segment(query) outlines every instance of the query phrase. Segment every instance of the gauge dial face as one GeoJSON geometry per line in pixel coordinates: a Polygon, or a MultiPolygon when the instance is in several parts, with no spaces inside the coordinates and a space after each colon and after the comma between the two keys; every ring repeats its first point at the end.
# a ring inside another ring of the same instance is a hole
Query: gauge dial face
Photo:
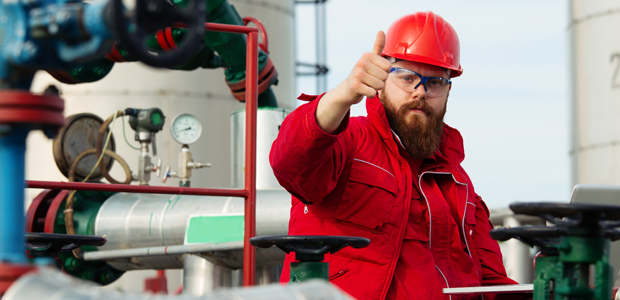
{"type": "Polygon", "coordinates": [[[182,144],[188,145],[197,141],[200,136],[202,131],[202,127],[200,123],[197,118],[192,115],[188,114],[181,114],[174,119],[171,126],[171,133],[173,138],[178,142],[182,144]]]}

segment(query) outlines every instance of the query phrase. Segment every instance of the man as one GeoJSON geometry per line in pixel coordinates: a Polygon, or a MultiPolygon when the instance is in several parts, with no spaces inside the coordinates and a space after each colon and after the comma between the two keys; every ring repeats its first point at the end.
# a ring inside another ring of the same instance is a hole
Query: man
{"type": "MultiPolygon", "coordinates": [[[[372,241],[365,249],[346,248],[326,258],[330,265],[330,281],[358,299],[447,299],[441,288],[488,285],[515,284],[505,273],[498,244],[488,236],[492,228],[487,207],[476,193],[468,176],[460,165],[464,158],[462,138],[458,131],[444,124],[443,119],[451,86],[450,79],[461,75],[459,40],[453,28],[438,15],[428,12],[404,16],[393,23],[386,34],[378,32],[372,52],[364,54],[354,67],[348,78],[331,91],[320,96],[301,95],[299,99],[310,102],[298,108],[286,118],[270,153],[270,160],[275,174],[282,186],[293,195],[289,235],[340,235],[366,237],[372,241]],[[367,117],[349,118],[349,107],[361,101],[366,96],[367,117]]],[[[287,255],[282,280],[288,280],[288,265],[295,257],[287,255]]],[[[451,299],[480,299],[480,295],[451,297],[451,299]]]]}

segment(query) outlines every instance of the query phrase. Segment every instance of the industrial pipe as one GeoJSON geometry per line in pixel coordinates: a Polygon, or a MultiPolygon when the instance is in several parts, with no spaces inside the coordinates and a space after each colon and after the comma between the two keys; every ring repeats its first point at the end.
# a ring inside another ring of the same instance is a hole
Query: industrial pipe
{"type": "MultiPolygon", "coordinates": [[[[101,236],[105,235],[108,241],[105,246],[99,247],[100,251],[171,246],[178,246],[186,244],[187,231],[192,217],[209,216],[240,216],[244,214],[245,208],[244,199],[235,197],[191,196],[179,195],[169,196],[165,195],[116,193],[103,203],[94,219],[94,235],[101,236]]],[[[255,231],[259,236],[278,235],[286,234],[288,230],[289,211],[291,206],[290,195],[285,190],[257,190],[256,227],[255,231]]],[[[182,268],[182,258],[178,255],[166,255],[168,256],[147,257],[119,260],[111,260],[107,263],[119,270],[129,270],[149,268],[165,269],[182,268]]],[[[244,255],[242,250],[232,250],[225,253],[217,252],[206,258],[218,265],[235,269],[243,267],[243,259],[244,255]]],[[[267,265],[282,264],[283,254],[275,249],[260,249],[258,256],[259,265],[267,265]]],[[[221,232],[227,228],[214,228],[196,227],[199,232],[204,232],[204,236],[208,238],[217,232],[221,232]]]]}
{"type": "Polygon", "coordinates": [[[110,191],[114,190],[118,191],[154,193],[185,194],[193,192],[200,195],[240,196],[245,198],[244,212],[245,222],[245,229],[243,257],[244,277],[244,286],[253,286],[255,281],[256,253],[255,248],[249,244],[249,239],[256,235],[256,219],[255,215],[256,205],[256,124],[258,100],[258,29],[250,27],[215,24],[205,24],[210,30],[240,33],[248,34],[246,58],[245,100],[247,117],[246,128],[245,159],[246,173],[244,190],[206,189],[159,187],[141,187],[122,185],[108,185],[81,183],[67,183],[27,182],[27,187],[51,188],[56,184],[56,188],[77,190],[110,191]]]}
{"type": "Polygon", "coordinates": [[[182,245],[171,246],[151,247],[129,249],[125,249],[102,251],[95,251],[83,253],[83,259],[87,261],[98,260],[104,260],[124,258],[139,257],[154,256],[171,255],[193,253],[198,253],[212,251],[217,251],[238,250],[243,248],[243,241],[234,241],[236,242],[202,244],[182,245]]]}
{"type": "Polygon", "coordinates": [[[5,261],[13,263],[26,263],[26,258],[24,248],[24,227],[19,225],[24,223],[23,203],[24,195],[23,182],[25,175],[25,154],[26,138],[30,129],[30,125],[10,125],[0,124],[0,191],[2,191],[2,197],[0,197],[0,218],[4,224],[0,228],[0,261],[5,261]]]}
{"type": "Polygon", "coordinates": [[[210,195],[219,196],[242,197],[248,197],[248,191],[240,189],[224,189],[202,188],[171,187],[155,186],[141,186],[117,184],[84,183],[80,182],[62,182],[34,181],[26,181],[26,188],[52,189],[75,190],[113,192],[140,193],[175,194],[182,195],[210,195]]]}

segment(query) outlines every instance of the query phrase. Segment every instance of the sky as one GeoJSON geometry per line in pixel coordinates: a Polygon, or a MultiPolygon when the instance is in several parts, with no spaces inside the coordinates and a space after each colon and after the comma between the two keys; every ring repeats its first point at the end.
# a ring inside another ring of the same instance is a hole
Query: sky
{"type": "MultiPolygon", "coordinates": [[[[556,0],[534,1],[530,0],[482,1],[425,1],[403,0],[372,1],[368,0],[328,0],[326,4],[327,56],[329,71],[327,78],[327,90],[332,89],[345,79],[362,53],[371,51],[378,30],[386,31],[391,23],[401,16],[418,11],[432,11],[441,16],[453,26],[460,38],[463,75],[453,80],[445,122],[460,131],[464,139],[466,156],[463,166],[470,176],[477,192],[491,208],[502,208],[515,201],[568,201],[571,193],[569,148],[570,136],[570,112],[568,28],[569,1],[556,0]]],[[[314,29],[314,5],[296,5],[297,61],[315,62],[314,29]]],[[[297,81],[297,93],[317,93],[314,77],[299,77],[297,81]]],[[[352,107],[352,115],[366,115],[363,102],[352,107]]]]}

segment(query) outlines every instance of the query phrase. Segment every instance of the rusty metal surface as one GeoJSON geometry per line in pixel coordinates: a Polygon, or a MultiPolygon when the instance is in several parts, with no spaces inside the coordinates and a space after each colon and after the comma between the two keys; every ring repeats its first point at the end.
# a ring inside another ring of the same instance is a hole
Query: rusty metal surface
{"type": "MultiPolygon", "coordinates": [[[[101,118],[93,114],[87,113],[83,113],[70,116],[66,118],[65,126],[63,126],[60,132],[53,141],[53,153],[56,164],[61,173],[67,178],[69,169],[75,158],[84,151],[95,147],[98,132],[103,122],[101,118]]],[[[75,179],[79,181],[83,180],[90,172],[97,161],[95,155],[84,157],[78,165],[75,172],[75,179]]],[[[97,168],[88,180],[98,180],[102,178],[101,171],[97,168]]],[[[103,160],[109,170],[113,163],[113,159],[106,155],[103,160]]],[[[115,151],[115,142],[112,134],[107,150],[115,151]]]]}

